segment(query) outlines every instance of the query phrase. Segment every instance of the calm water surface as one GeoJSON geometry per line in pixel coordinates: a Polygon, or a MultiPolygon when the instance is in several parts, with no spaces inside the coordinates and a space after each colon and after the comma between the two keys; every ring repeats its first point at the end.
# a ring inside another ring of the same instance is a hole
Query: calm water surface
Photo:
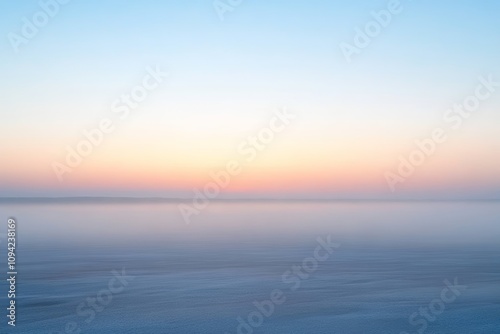
{"type": "MultiPolygon", "coordinates": [[[[500,333],[500,202],[222,202],[213,202],[187,225],[182,219],[176,203],[0,203],[3,220],[13,215],[18,221],[18,316],[15,331],[7,328],[4,314],[0,332],[35,333],[97,333],[369,333],[500,333]],[[314,264],[303,260],[314,256],[320,238],[325,241],[328,237],[339,246],[324,260],[314,264]],[[257,303],[267,302],[275,289],[282,292],[282,303],[273,305],[273,310],[259,322],[257,303]],[[446,286],[445,280],[460,285],[452,301],[443,302],[441,295],[446,286]],[[293,274],[293,267],[308,264],[310,273],[293,274]],[[426,316],[417,313],[431,306],[445,306],[426,316]],[[111,280],[115,293],[109,293],[111,280]]],[[[0,283],[2,304],[6,308],[6,281],[0,283]]],[[[3,233],[0,246],[6,249],[6,237],[3,233]]],[[[6,256],[1,256],[1,268],[6,268],[6,256]]]]}

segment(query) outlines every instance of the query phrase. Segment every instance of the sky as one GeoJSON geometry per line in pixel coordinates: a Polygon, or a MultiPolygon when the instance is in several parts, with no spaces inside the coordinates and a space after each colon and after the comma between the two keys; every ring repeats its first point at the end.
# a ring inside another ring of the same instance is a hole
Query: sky
{"type": "Polygon", "coordinates": [[[274,198],[485,199],[500,198],[500,87],[494,82],[500,82],[499,1],[490,1],[371,1],[235,1],[185,0],[128,2],[116,1],[5,1],[0,2],[1,97],[0,102],[0,197],[59,196],[155,196],[188,198],[213,186],[214,175],[225,175],[231,161],[240,167],[230,175],[228,184],[217,183],[220,198],[274,198]],[[108,133],[102,132],[88,149],[84,132],[100,128],[104,121],[108,133]],[[428,142],[438,128],[439,140],[427,147],[431,154],[419,153],[416,141],[428,142]],[[79,146],[85,153],[70,166],[67,160],[71,150],[78,152],[79,146]],[[472,111],[459,113],[449,108],[470,102],[472,111]],[[124,96],[133,96],[134,88],[140,99],[125,102],[124,96]],[[276,115],[290,115],[284,121],[276,115]],[[279,132],[270,126],[279,123],[279,132]]]}

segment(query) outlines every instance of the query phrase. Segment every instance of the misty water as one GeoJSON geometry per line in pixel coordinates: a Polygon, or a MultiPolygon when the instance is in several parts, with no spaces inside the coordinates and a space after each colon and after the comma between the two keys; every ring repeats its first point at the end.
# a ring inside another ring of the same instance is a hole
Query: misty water
{"type": "MultiPolygon", "coordinates": [[[[175,202],[148,201],[108,202],[99,203],[90,201],[50,202],[0,202],[3,219],[14,217],[17,221],[17,312],[16,331],[20,333],[139,333],[402,333],[500,333],[500,202],[427,202],[309,201],[213,201],[186,225],[175,202]]],[[[6,227],[1,238],[1,267],[6,268],[6,227]]],[[[3,279],[0,288],[5,315],[7,284],[3,279]]],[[[2,315],[1,329],[7,326],[6,316],[2,315]]]]}

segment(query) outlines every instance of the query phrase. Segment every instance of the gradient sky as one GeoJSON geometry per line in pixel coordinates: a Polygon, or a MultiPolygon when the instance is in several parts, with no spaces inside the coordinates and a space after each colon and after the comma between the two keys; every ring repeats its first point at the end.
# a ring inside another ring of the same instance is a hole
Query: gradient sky
{"type": "Polygon", "coordinates": [[[229,160],[245,161],[237,152],[238,144],[267,125],[274,112],[285,107],[297,116],[253,162],[243,165],[242,174],[233,177],[222,197],[375,198],[500,198],[500,87],[457,131],[442,123],[446,110],[475,91],[480,76],[492,75],[500,81],[499,1],[401,1],[403,10],[348,64],[338,45],[343,42],[352,43],[357,28],[372,20],[370,12],[387,8],[388,1],[244,1],[220,21],[211,1],[70,1],[16,53],[8,40],[8,33],[20,33],[24,17],[30,18],[41,8],[37,1],[2,1],[0,5],[1,58],[0,143],[0,196],[160,196],[187,197],[210,181],[209,172],[222,169],[229,160]],[[399,155],[407,156],[415,147],[414,140],[426,138],[436,126],[445,128],[449,139],[392,194],[384,178],[384,172],[396,170],[399,155]],[[64,162],[67,145],[74,147],[83,137],[81,131],[95,127],[103,117],[112,119],[117,129],[60,183],[50,165],[55,161],[64,162]],[[169,72],[169,77],[124,121],[111,111],[111,103],[142,81],[148,66],[157,66],[169,72]]]}

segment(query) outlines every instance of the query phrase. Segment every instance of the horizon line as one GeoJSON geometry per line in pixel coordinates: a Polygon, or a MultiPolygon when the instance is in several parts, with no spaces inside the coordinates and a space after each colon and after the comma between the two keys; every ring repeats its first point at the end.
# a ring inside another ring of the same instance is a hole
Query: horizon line
{"type": "MultiPolygon", "coordinates": [[[[500,201],[500,198],[422,198],[334,198],[302,198],[252,197],[246,197],[244,198],[221,198],[207,199],[210,201],[238,202],[239,201],[275,201],[298,202],[303,202],[307,201],[314,202],[379,202],[483,202],[500,201]]],[[[97,201],[112,202],[138,202],[145,201],[168,202],[180,202],[193,201],[193,197],[186,198],[153,196],[52,196],[48,197],[30,196],[22,196],[20,197],[0,197],[0,203],[4,202],[80,202],[93,202],[97,201]]]]}

